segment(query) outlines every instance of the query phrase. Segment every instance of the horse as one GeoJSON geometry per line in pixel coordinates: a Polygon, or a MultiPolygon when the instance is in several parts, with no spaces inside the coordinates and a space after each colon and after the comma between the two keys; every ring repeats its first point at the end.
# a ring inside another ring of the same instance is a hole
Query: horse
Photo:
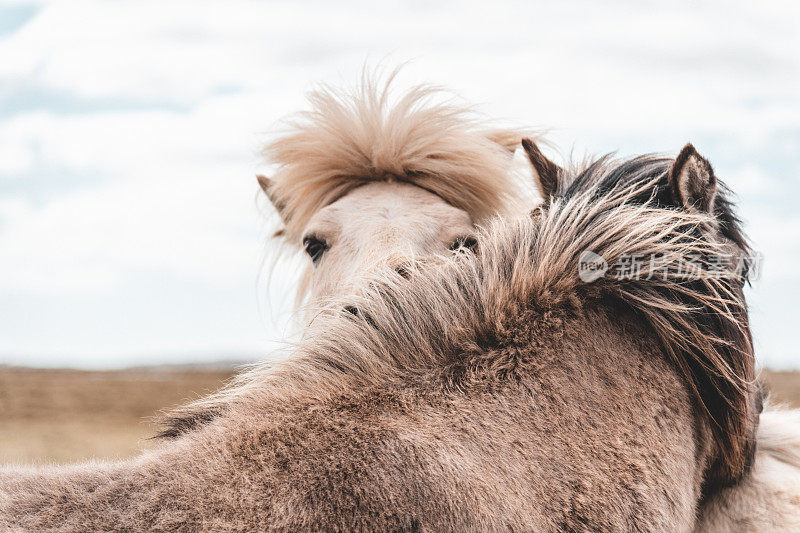
{"type": "MultiPolygon", "coordinates": [[[[419,261],[445,253],[458,253],[476,247],[476,229],[497,216],[513,216],[524,211],[531,189],[515,175],[513,156],[522,139],[532,134],[531,130],[502,128],[476,114],[467,106],[458,104],[442,89],[427,85],[414,86],[392,102],[392,89],[397,70],[383,81],[365,71],[357,87],[347,90],[323,84],[308,94],[311,109],[286,119],[287,129],[263,148],[262,154],[274,171],[270,176],[257,175],[258,184],[280,219],[273,236],[281,240],[281,250],[302,251],[306,258],[294,301],[301,328],[334,300],[354,293],[374,271],[387,268],[405,277],[419,261]]],[[[236,375],[234,386],[172,410],[160,419],[162,430],[157,436],[170,438],[214,415],[228,400],[228,390],[239,390],[240,377],[236,375]]]]}
{"type": "MultiPolygon", "coordinates": [[[[792,531],[800,529],[800,411],[783,408],[765,402],[756,435],[757,445],[752,467],[739,482],[726,487],[704,501],[696,531],[706,533],[740,531],[792,531]]],[[[717,203],[715,198],[705,199],[699,196],[690,185],[683,191],[674,184],[670,184],[671,200],[690,209],[700,208],[714,213],[720,228],[729,233],[728,238],[737,246],[739,255],[750,255],[750,250],[743,237],[729,230],[738,226],[730,204],[717,203]]],[[[549,160],[532,140],[523,139],[522,144],[534,170],[537,187],[546,201],[564,194],[570,185],[560,168],[549,160]]],[[[710,164],[689,145],[678,155],[676,164],[687,158],[694,158],[708,179],[716,184],[716,177],[710,164]]],[[[662,194],[660,201],[669,204],[669,194],[665,202],[662,194]]],[[[689,169],[696,174],[699,170],[689,169]]]]}
{"type": "MultiPolygon", "coordinates": [[[[525,194],[492,168],[508,173],[507,160],[497,146],[485,145],[486,138],[502,139],[501,147],[510,150],[523,132],[506,130],[489,136],[471,133],[465,110],[424,105],[433,90],[422,86],[406,95],[394,109],[388,109],[388,82],[381,91],[366,78],[356,92],[344,93],[329,89],[311,94],[313,110],[294,123],[292,133],[271,143],[264,152],[280,168],[273,178],[259,177],[260,184],[285,222],[292,227],[287,242],[304,247],[310,259],[298,293],[298,303],[310,291],[318,303],[327,295],[350,293],[377,264],[388,264],[401,273],[409,271],[408,264],[448,247],[454,250],[476,246],[471,229],[488,215],[513,213],[512,199],[525,194]],[[450,145],[445,165],[433,156],[457,129],[461,147],[470,145],[465,136],[473,138],[472,150],[457,151],[450,145]],[[301,215],[290,218],[288,204],[301,215]],[[466,189],[469,202],[463,202],[461,192],[466,189]],[[430,123],[445,127],[432,131],[430,123]]],[[[796,412],[768,407],[762,418],[755,472],[740,485],[726,490],[703,506],[704,521],[698,531],[725,531],[746,526],[761,530],[771,527],[790,529],[800,524],[799,490],[773,471],[779,467],[800,474],[800,426],[796,412]]],[[[531,162],[538,192],[545,199],[567,184],[559,176],[560,168],[546,158],[531,139],[522,144],[531,162]]],[[[187,420],[179,415],[173,420],[187,420]]]]}
{"type": "Polygon", "coordinates": [[[304,336],[288,360],[251,370],[224,393],[226,401],[173,428],[169,441],[131,461],[40,470],[6,469],[0,473],[0,523],[7,528],[43,530],[263,530],[392,530],[690,531],[696,524],[700,504],[745,477],[753,459],[759,392],[754,388],[752,346],[742,288],[748,273],[725,262],[718,269],[708,258],[741,254],[743,237],[726,197],[696,152],[676,160],[647,156],[621,162],[605,159],[568,171],[569,188],[522,217],[498,219],[474,232],[477,245],[465,253],[440,255],[412,265],[402,274],[388,267],[376,272],[354,293],[334,297],[309,325],[304,336]],[[659,276],[600,275],[585,282],[579,268],[588,250],[612,266],[627,256],[659,257],[659,276]],[[687,281],[683,260],[697,256],[693,277],[687,281]]]}
{"type": "Polygon", "coordinates": [[[298,304],[307,298],[311,312],[329,297],[351,293],[370,271],[383,264],[402,272],[407,261],[474,245],[474,228],[497,214],[509,214],[519,208],[523,189],[511,170],[513,153],[527,132],[497,127],[479,117],[469,109],[446,98],[444,91],[430,86],[416,86],[405,93],[395,102],[391,102],[392,75],[383,83],[365,74],[357,89],[348,92],[324,85],[309,94],[312,109],[290,119],[288,132],[267,145],[262,152],[276,171],[269,177],[258,175],[258,182],[281,217],[282,226],[277,232],[284,244],[294,249],[303,249],[310,258],[298,289],[298,304]]]}

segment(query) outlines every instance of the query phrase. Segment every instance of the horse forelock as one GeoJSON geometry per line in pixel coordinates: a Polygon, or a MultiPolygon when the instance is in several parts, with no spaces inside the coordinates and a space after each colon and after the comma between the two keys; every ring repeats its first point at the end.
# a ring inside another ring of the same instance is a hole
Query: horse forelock
{"type": "Polygon", "coordinates": [[[494,128],[480,120],[472,110],[444,99],[442,89],[428,86],[416,86],[394,100],[391,93],[392,76],[384,83],[365,73],[359,87],[349,91],[323,86],[310,93],[311,110],[298,114],[287,123],[288,130],[265,147],[262,153],[275,170],[270,178],[272,195],[282,206],[286,237],[295,242],[314,213],[359,186],[374,181],[403,181],[418,185],[439,196],[446,202],[467,212],[476,220],[483,220],[505,210],[519,198],[519,185],[510,169],[513,151],[524,134],[508,129],[494,128]]]}

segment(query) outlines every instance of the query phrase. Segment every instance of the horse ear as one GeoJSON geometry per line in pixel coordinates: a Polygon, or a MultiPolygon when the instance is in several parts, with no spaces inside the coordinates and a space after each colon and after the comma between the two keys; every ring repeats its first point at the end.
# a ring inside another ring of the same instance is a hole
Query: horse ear
{"type": "Polygon", "coordinates": [[[259,174],[256,175],[258,183],[284,222],[286,222],[285,211],[285,203],[279,199],[277,197],[274,192],[272,182],[268,177],[259,174]]]}
{"type": "Polygon", "coordinates": [[[535,180],[539,190],[543,197],[547,198],[556,194],[558,187],[558,179],[562,169],[544,156],[534,141],[528,138],[522,138],[522,145],[532,165],[535,180]]]}
{"type": "Polygon", "coordinates": [[[694,208],[704,212],[709,212],[713,210],[714,202],[717,192],[717,181],[710,163],[697,152],[693,145],[689,143],[683,148],[670,169],[669,176],[669,183],[676,198],[681,205],[686,208],[694,208]]]}

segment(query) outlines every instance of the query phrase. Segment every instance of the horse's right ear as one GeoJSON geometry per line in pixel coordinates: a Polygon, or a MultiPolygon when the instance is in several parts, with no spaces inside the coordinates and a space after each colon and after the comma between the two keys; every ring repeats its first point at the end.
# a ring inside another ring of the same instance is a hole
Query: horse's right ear
{"type": "Polygon", "coordinates": [[[699,154],[690,142],[683,148],[670,169],[668,178],[670,186],[680,205],[688,209],[693,208],[707,213],[713,210],[714,202],[717,192],[717,181],[713,170],[709,162],[699,154]]]}
{"type": "Polygon", "coordinates": [[[556,194],[558,189],[558,180],[561,173],[561,168],[545,157],[534,141],[528,138],[522,138],[522,145],[531,163],[535,181],[540,192],[545,199],[556,194]]]}
{"type": "Polygon", "coordinates": [[[260,174],[256,175],[259,185],[266,195],[284,222],[286,222],[285,211],[285,203],[279,199],[277,197],[274,192],[272,182],[268,177],[260,174]]]}

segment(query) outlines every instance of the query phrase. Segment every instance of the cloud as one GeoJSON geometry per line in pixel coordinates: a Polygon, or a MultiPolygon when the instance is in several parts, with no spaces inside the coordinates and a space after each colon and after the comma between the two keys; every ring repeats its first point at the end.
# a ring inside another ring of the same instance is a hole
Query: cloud
{"type": "MultiPolygon", "coordinates": [[[[523,2],[401,3],[189,2],[191,1],[0,3],[0,19],[14,11],[0,30],[0,314],[21,318],[0,323],[0,353],[45,354],[48,361],[101,361],[105,352],[124,362],[139,354],[217,353],[227,348],[255,353],[284,334],[287,317],[296,268],[280,262],[270,297],[257,282],[269,226],[256,202],[257,147],[286,114],[304,107],[303,94],[317,81],[353,84],[365,61],[390,67],[411,59],[399,78],[401,87],[426,81],[448,85],[488,114],[522,124],[546,126],[563,153],[619,151],[622,155],[655,151],[675,152],[692,139],[741,196],[742,210],[767,258],[765,274],[792,284],[798,280],[793,265],[800,261],[792,199],[800,190],[800,66],[797,4],[774,2],[756,5],[742,2],[694,5],[579,2],[575,4],[523,2]],[[143,336],[129,332],[124,324],[136,324],[143,336]]],[[[767,283],[755,296],[760,324],[786,324],[779,291],[767,283]]],[[[788,351],[773,343],[767,349],[779,361],[788,351]]]]}
{"type": "Polygon", "coordinates": [[[19,3],[14,3],[4,4],[0,3],[0,38],[15,31],[26,24],[32,18],[36,12],[36,6],[19,3]]]}

